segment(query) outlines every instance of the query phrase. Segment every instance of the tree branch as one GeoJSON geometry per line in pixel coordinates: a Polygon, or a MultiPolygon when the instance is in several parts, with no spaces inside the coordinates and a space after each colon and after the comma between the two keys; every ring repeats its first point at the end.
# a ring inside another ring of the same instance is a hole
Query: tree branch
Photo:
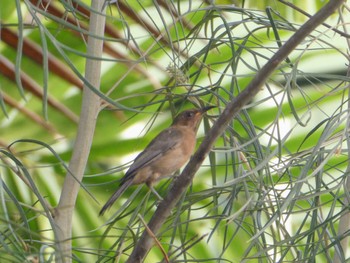
{"type": "MultiPolygon", "coordinates": [[[[73,213],[80,186],[90,151],[96,124],[96,120],[99,112],[100,103],[100,99],[85,83],[83,91],[83,96],[82,107],[78,129],[72,157],[70,161],[67,174],[64,183],[59,202],[54,215],[57,228],[57,234],[56,239],[57,245],[56,262],[71,262],[72,258],[72,249],[71,245],[72,235],[72,227],[73,213]]],[[[105,1],[96,0],[92,0],[91,8],[96,12],[91,12],[90,19],[88,44],[87,51],[88,57],[86,61],[85,78],[90,85],[98,89],[100,85],[101,65],[101,60],[96,59],[102,56],[103,39],[105,24],[105,18],[104,11],[101,11],[105,1]]]]}
{"type": "MultiPolygon", "coordinates": [[[[268,78],[281,62],[319,25],[327,18],[338,8],[340,7],[344,0],[334,0],[328,2],[324,7],[307,21],[273,56],[261,69],[254,78],[242,92],[228,104],[204,139],[202,143],[184,170],[174,183],[173,187],[169,191],[165,198],[158,207],[148,225],[149,229],[156,235],[163,224],[168,217],[182,195],[186,190],[190,184],[195,174],[200,167],[203,161],[211,149],[215,141],[224,131],[228,124],[243,107],[257,94],[268,78]]],[[[153,239],[146,230],[145,230],[136,245],[132,253],[126,263],[131,263],[142,262],[153,245],[153,239]]]]}

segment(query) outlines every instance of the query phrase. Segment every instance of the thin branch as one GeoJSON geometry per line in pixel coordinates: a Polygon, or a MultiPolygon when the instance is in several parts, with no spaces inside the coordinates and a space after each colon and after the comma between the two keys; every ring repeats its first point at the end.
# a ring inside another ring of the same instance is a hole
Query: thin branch
{"type": "Polygon", "coordinates": [[[154,234],[148,227],[147,223],[146,222],[140,214],[138,216],[142,223],[145,227],[145,228],[148,233],[154,240],[157,246],[161,251],[162,255],[163,254],[165,262],[168,263],[170,262],[167,254],[165,250],[158,239],[157,238],[154,234]]]}
{"type": "MultiPolygon", "coordinates": [[[[336,249],[334,255],[334,263],[339,263],[343,262],[343,256],[346,255],[349,248],[349,241],[350,237],[345,233],[349,230],[350,222],[350,213],[348,209],[350,202],[350,196],[348,192],[350,188],[350,176],[349,178],[350,170],[350,165],[348,162],[347,168],[345,172],[346,175],[344,183],[344,190],[345,196],[343,200],[342,208],[344,211],[339,220],[338,236],[340,239],[340,249],[336,249]]],[[[348,92],[348,112],[347,117],[348,115],[347,122],[345,132],[346,141],[347,145],[348,157],[350,154],[350,137],[349,133],[350,125],[350,116],[349,112],[350,108],[350,95],[348,92]]],[[[344,33],[348,31],[343,17],[340,12],[340,17],[343,25],[344,33]]],[[[348,67],[347,76],[350,77],[350,58],[348,54],[348,67]]],[[[350,48],[350,41],[348,37],[347,42],[348,48],[350,48]]]]}
{"type": "MultiPolygon", "coordinates": [[[[283,0],[277,0],[280,2],[287,6],[288,6],[299,12],[304,15],[310,18],[311,16],[311,15],[302,9],[295,5],[289,2],[287,2],[283,0]]],[[[346,32],[341,31],[326,23],[322,23],[322,25],[332,30],[336,33],[343,37],[350,38],[350,35],[346,32]]]]}
{"type": "MultiPolygon", "coordinates": [[[[260,90],[267,79],[277,67],[309,34],[338,8],[339,8],[345,0],[334,0],[328,2],[323,8],[312,17],[282,46],[256,75],[254,79],[249,83],[245,90],[229,103],[204,139],[198,150],[183,171],[158,207],[149,223],[149,228],[153,233],[157,234],[163,224],[168,217],[182,195],[186,190],[190,184],[194,176],[212,147],[217,138],[223,133],[229,123],[235,116],[260,90]]],[[[146,230],[145,230],[127,261],[127,263],[131,263],[142,262],[153,245],[153,239],[146,230]]]]}

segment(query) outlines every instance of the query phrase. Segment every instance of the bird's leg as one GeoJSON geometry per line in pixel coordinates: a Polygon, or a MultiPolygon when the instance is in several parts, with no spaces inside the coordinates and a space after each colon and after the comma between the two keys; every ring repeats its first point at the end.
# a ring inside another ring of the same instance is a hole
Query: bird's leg
{"type": "Polygon", "coordinates": [[[152,192],[159,200],[160,201],[164,200],[163,199],[154,188],[152,185],[148,185],[148,186],[152,192]]]}

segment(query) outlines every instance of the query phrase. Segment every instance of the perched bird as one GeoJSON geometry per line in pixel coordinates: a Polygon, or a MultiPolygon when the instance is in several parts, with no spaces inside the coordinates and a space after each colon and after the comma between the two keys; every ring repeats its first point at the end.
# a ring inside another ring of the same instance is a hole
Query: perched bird
{"type": "Polygon", "coordinates": [[[124,176],[120,181],[120,186],[101,209],[100,214],[101,215],[114,203],[129,186],[145,183],[157,197],[161,199],[160,195],[153,189],[153,184],[159,180],[170,176],[184,165],[189,159],[193,153],[196,143],[196,134],[202,117],[204,113],[214,106],[209,106],[204,108],[187,110],[180,113],[174,120],[171,126],[158,134],[136,158],[124,176]]]}

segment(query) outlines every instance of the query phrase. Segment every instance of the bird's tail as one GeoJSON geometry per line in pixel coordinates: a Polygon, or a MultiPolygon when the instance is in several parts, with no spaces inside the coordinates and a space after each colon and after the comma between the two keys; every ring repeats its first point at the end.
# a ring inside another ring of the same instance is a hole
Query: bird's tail
{"type": "Polygon", "coordinates": [[[111,207],[116,200],[121,196],[130,185],[132,185],[133,181],[132,180],[128,180],[121,184],[120,186],[117,190],[117,191],[113,193],[113,194],[110,198],[102,208],[99,214],[100,216],[103,215],[106,210],[111,207]]]}

